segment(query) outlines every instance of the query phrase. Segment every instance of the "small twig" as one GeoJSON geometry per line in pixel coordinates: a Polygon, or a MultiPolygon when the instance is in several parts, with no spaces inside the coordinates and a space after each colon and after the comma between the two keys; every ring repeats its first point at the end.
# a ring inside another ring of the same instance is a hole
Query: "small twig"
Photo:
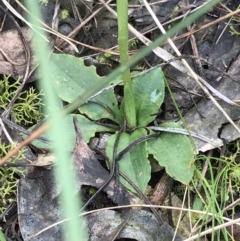
{"type": "Polygon", "coordinates": [[[208,143],[212,145],[220,150],[220,148],[219,144],[215,143],[210,139],[200,134],[190,131],[183,129],[178,128],[174,128],[166,127],[167,128],[161,127],[150,127],[150,129],[158,131],[161,131],[173,133],[177,133],[190,136],[194,137],[208,143]]]}
{"type": "MultiPolygon", "coordinates": [[[[166,75],[164,76],[172,80],[174,82],[178,84],[176,85],[175,83],[175,88],[179,89],[186,92],[187,94],[188,92],[189,97],[193,103],[193,104],[196,108],[197,113],[198,113],[201,118],[205,118],[201,113],[198,108],[197,104],[193,98],[192,96],[193,92],[192,94],[189,90],[186,89],[188,88],[184,88],[186,87],[174,79],[166,75]],[[181,87],[176,86],[178,85],[181,87]]],[[[198,94],[197,96],[199,96],[198,94]]]]}
{"type": "Polygon", "coordinates": [[[56,0],[54,11],[54,13],[52,19],[52,29],[56,31],[58,31],[59,21],[59,16],[60,4],[59,0],[56,0]]]}
{"type": "Polygon", "coordinates": [[[44,125],[40,127],[37,131],[31,134],[28,138],[23,141],[17,146],[9,152],[8,151],[7,155],[0,160],[0,166],[1,166],[10,158],[20,150],[27,145],[33,141],[47,130],[49,130],[48,129],[50,125],[49,123],[45,123],[44,125]]]}
{"type": "Polygon", "coordinates": [[[182,204],[179,215],[178,219],[174,233],[173,241],[174,239],[175,241],[175,238],[177,234],[177,230],[179,230],[180,223],[182,219],[183,215],[183,209],[187,194],[188,189],[186,185],[185,192],[183,198],[182,204]]]}
{"type": "Polygon", "coordinates": [[[14,143],[8,132],[5,127],[4,123],[2,121],[0,117],[0,124],[4,133],[6,136],[9,142],[12,144],[14,143]]]}
{"type": "MultiPolygon", "coordinates": [[[[201,77],[202,73],[202,66],[199,55],[196,42],[195,36],[193,35],[194,34],[190,35],[190,41],[193,53],[193,54],[196,58],[196,61],[198,73],[201,77]]],[[[186,15],[189,14],[190,11],[189,10],[187,11],[185,10],[186,8],[189,4],[188,0],[184,0],[180,1],[178,5],[179,5],[182,10],[186,15]]],[[[188,31],[191,31],[193,28],[194,27],[188,26],[187,27],[188,31]]]]}
{"type": "Polygon", "coordinates": [[[159,132],[158,134],[149,135],[142,138],[141,138],[133,143],[122,151],[120,152],[118,156],[121,157],[122,157],[121,155],[125,154],[126,151],[128,151],[133,148],[136,144],[136,142],[140,142],[139,143],[144,141],[147,140],[143,138],[148,138],[154,135],[154,137],[156,137],[155,135],[159,135],[160,132],[165,132],[181,134],[191,136],[201,140],[210,144],[219,149],[220,149],[220,146],[216,143],[215,143],[208,138],[200,134],[183,129],[179,128],[167,127],[159,127],[153,126],[151,127],[147,127],[150,129],[159,132]]]}
{"type": "Polygon", "coordinates": [[[8,215],[8,214],[12,209],[13,208],[17,206],[17,203],[15,202],[11,202],[7,207],[0,215],[0,219],[1,221],[4,217],[4,216],[8,215]]]}
{"type": "Polygon", "coordinates": [[[147,135],[140,138],[130,144],[125,148],[121,151],[119,153],[116,158],[117,161],[121,159],[122,159],[122,157],[135,147],[137,145],[148,140],[155,138],[159,136],[159,134],[149,134],[151,135],[147,135]]]}
{"type": "MultiPolygon", "coordinates": [[[[30,131],[25,129],[17,124],[2,116],[0,118],[0,122],[2,122],[6,124],[15,130],[20,132],[26,135],[30,136],[33,132],[30,131]]],[[[51,140],[47,139],[49,138],[41,137],[42,136],[38,137],[37,136],[36,140],[39,140],[45,143],[50,144],[51,144],[51,140]]]]}
{"type": "MultiPolygon", "coordinates": [[[[226,30],[229,25],[230,22],[232,21],[233,17],[231,17],[228,22],[224,28],[216,41],[216,45],[220,39],[221,38],[223,34],[226,30]]],[[[223,7],[224,6],[225,10],[226,8],[231,14],[232,11],[228,8],[227,7],[220,3],[223,7]]],[[[240,5],[239,4],[237,9],[239,9],[240,5]]]]}
{"type": "Polygon", "coordinates": [[[0,48],[0,51],[4,57],[5,57],[7,61],[11,63],[13,65],[20,66],[26,64],[26,60],[24,63],[18,63],[12,60],[2,48],[0,48]]]}
{"type": "Polygon", "coordinates": [[[0,32],[2,32],[6,19],[7,15],[5,13],[4,16],[2,20],[0,28],[0,32]]]}
{"type": "MultiPolygon", "coordinates": [[[[83,20],[80,13],[75,1],[76,0],[70,0],[71,6],[73,11],[74,17],[74,18],[79,20],[80,24],[84,21],[83,20]]],[[[87,37],[89,33],[88,32],[84,24],[83,29],[84,33],[87,37]]]]}
{"type": "Polygon", "coordinates": [[[176,41],[180,39],[184,38],[188,36],[203,30],[212,26],[213,25],[214,25],[222,21],[231,17],[240,13],[240,9],[238,9],[234,11],[219,18],[204,25],[194,30],[191,30],[191,32],[188,32],[176,37],[172,39],[172,41],[176,41]]]}
{"type": "MultiPolygon", "coordinates": [[[[174,57],[168,61],[164,63],[159,64],[149,69],[145,70],[140,73],[133,76],[133,78],[149,72],[158,67],[163,67],[177,60],[180,60],[184,58],[187,59],[187,58],[196,59],[196,57],[191,55],[182,55],[180,56],[174,57]]],[[[235,82],[240,85],[240,82],[236,79],[234,78],[229,74],[223,71],[219,68],[217,67],[212,63],[201,57],[200,56],[200,60],[212,67],[217,71],[223,75],[224,76],[229,78],[235,82]]],[[[234,102],[236,102],[235,100],[234,102]]]]}
{"type": "Polygon", "coordinates": [[[239,205],[240,202],[240,198],[238,198],[238,199],[231,203],[231,204],[224,208],[224,211],[226,211],[235,206],[239,205]]]}
{"type": "MultiPolygon", "coordinates": [[[[197,187],[198,192],[200,192],[202,188],[202,182],[203,178],[205,178],[207,170],[208,170],[209,165],[207,159],[206,161],[205,159],[204,164],[202,171],[202,177],[197,187]]],[[[211,155],[212,156],[213,151],[211,149],[208,153],[207,157],[208,159],[211,155]]]]}

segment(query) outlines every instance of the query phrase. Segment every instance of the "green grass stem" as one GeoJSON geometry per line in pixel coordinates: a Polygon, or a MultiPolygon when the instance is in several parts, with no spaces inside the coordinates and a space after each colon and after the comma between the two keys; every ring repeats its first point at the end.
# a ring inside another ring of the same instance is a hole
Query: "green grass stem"
{"type": "MultiPolygon", "coordinates": [[[[120,59],[121,65],[123,65],[127,63],[129,59],[128,50],[128,0],[117,0],[118,23],[118,40],[120,55],[120,59]]],[[[133,93],[131,80],[130,69],[128,68],[122,73],[122,77],[124,85],[124,101],[123,103],[124,107],[124,111],[127,124],[128,127],[132,128],[136,127],[136,117],[135,102],[133,93]]]]}
{"type": "MultiPolygon", "coordinates": [[[[39,35],[45,36],[44,32],[40,28],[36,28],[39,32],[33,32],[34,37],[33,39],[34,49],[38,57],[39,63],[38,71],[41,77],[40,85],[44,89],[46,105],[50,108],[44,111],[48,112],[52,117],[52,123],[50,130],[52,134],[52,138],[55,144],[54,152],[56,157],[58,161],[58,165],[54,169],[55,175],[58,181],[62,187],[61,197],[60,197],[64,215],[63,219],[64,218],[70,218],[69,222],[64,222],[64,229],[68,231],[65,234],[65,240],[77,241],[81,240],[85,241],[87,238],[86,230],[82,219],[78,217],[79,212],[81,205],[80,200],[72,195],[77,192],[75,188],[77,185],[74,170],[71,169],[70,164],[70,156],[66,153],[65,148],[65,136],[68,130],[62,128],[62,118],[59,118],[58,111],[58,102],[55,96],[52,84],[50,79],[51,67],[51,62],[47,59],[51,50],[47,46],[46,42],[41,39],[43,38],[39,35]]],[[[41,19],[41,17],[37,3],[37,1],[27,0],[26,4],[33,14],[35,16],[39,19],[41,19]]],[[[30,22],[38,27],[39,25],[35,18],[30,16],[30,22]]]]}

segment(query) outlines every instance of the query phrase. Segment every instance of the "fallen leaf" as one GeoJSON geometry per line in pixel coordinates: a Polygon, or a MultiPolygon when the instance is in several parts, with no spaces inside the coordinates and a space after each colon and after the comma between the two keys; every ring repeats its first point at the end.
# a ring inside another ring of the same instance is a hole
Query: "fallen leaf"
{"type": "MultiPolygon", "coordinates": [[[[12,29],[12,30],[7,31],[0,33],[0,74],[9,75],[11,75],[12,78],[17,79],[21,76],[24,76],[25,71],[26,67],[26,55],[22,41],[17,30],[12,29]]],[[[29,46],[32,39],[32,35],[30,30],[26,28],[21,28],[22,33],[26,41],[29,46]]],[[[36,64],[36,57],[33,55],[31,55],[31,62],[30,71],[33,69],[36,64]]],[[[32,74],[28,80],[28,82],[30,82],[36,80],[36,74],[32,74]]]]}
{"type": "MultiPolygon", "coordinates": [[[[228,127],[232,131],[224,135],[225,130],[221,136],[222,129],[228,122],[222,113],[216,107],[211,100],[206,100],[204,99],[199,102],[197,106],[198,110],[205,118],[200,117],[195,107],[185,115],[184,118],[188,126],[189,130],[205,136],[211,139],[215,144],[224,145],[221,138],[225,139],[229,142],[235,140],[239,135],[235,129],[236,128],[228,127]]],[[[240,84],[227,77],[223,77],[219,82],[218,88],[217,86],[216,89],[231,100],[240,100],[240,84]]],[[[238,120],[240,117],[240,107],[230,105],[222,101],[218,101],[222,107],[233,120],[238,120]]],[[[237,59],[233,62],[228,72],[229,75],[233,77],[239,82],[240,70],[240,54],[237,59]]],[[[194,140],[198,150],[204,152],[211,149],[216,148],[211,145],[200,140],[194,140]]]]}
{"type": "MultiPolygon", "coordinates": [[[[92,150],[88,146],[84,140],[77,122],[77,120],[74,116],[74,124],[77,136],[76,141],[75,149],[73,154],[74,164],[74,169],[76,170],[78,179],[80,180],[80,185],[85,185],[92,186],[99,189],[106,181],[109,176],[109,172],[100,164],[92,150]]],[[[115,185],[115,179],[113,178],[110,182],[104,189],[110,199],[111,199],[119,205],[124,205],[129,204],[129,200],[130,196],[123,185],[119,184],[115,185]],[[115,190],[115,186],[117,186],[119,190],[115,190]]]]}
{"type": "MultiPolygon", "coordinates": [[[[160,226],[158,221],[153,214],[144,210],[133,210],[130,218],[126,225],[120,233],[117,239],[128,239],[140,241],[172,241],[174,236],[174,231],[170,225],[165,222],[160,226]]],[[[87,217],[90,235],[91,235],[91,241],[101,241],[103,237],[110,236],[121,223],[124,220],[118,212],[111,210],[105,210],[100,212],[94,213],[87,217]]],[[[180,234],[176,233],[175,241],[179,241],[183,240],[180,234]]]]}

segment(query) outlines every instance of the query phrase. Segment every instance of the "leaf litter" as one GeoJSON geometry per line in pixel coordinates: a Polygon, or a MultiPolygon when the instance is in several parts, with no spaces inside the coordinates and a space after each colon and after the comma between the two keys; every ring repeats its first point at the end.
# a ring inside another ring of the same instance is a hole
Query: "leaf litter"
{"type": "MultiPolygon", "coordinates": [[[[56,200],[61,190],[56,184],[53,178],[51,170],[40,168],[35,177],[31,179],[25,178],[20,179],[18,199],[19,199],[19,220],[21,227],[22,234],[26,240],[29,236],[33,235],[42,228],[38,225],[43,223],[45,227],[61,219],[62,215],[56,200]]],[[[184,117],[191,131],[204,135],[219,145],[223,145],[222,139],[230,142],[240,137],[236,131],[216,108],[210,100],[203,99],[198,102],[197,107],[192,108],[184,117]]],[[[208,53],[209,61],[239,81],[239,48],[238,39],[234,36],[226,35],[230,32],[227,29],[219,44],[216,44],[209,52],[210,44],[203,44],[199,46],[201,56],[205,58],[208,53]]],[[[108,171],[102,167],[79,133],[78,132],[74,155],[75,168],[79,170],[78,174],[81,185],[87,185],[99,188],[108,175],[108,171]],[[93,160],[93,166],[89,166],[88,159],[93,160]],[[85,174],[85,170],[90,171],[85,174]],[[82,170],[84,175],[80,175],[82,170]],[[97,170],[97,173],[92,170],[97,170]]],[[[2,68],[0,72],[3,74],[11,74],[13,78],[17,79],[19,75],[24,75],[24,53],[20,43],[16,42],[13,48],[7,45],[9,39],[18,39],[17,35],[12,29],[11,31],[0,34],[0,44],[3,40],[2,48],[0,52],[0,61],[2,68]],[[17,65],[15,61],[22,64],[17,65]]],[[[224,77],[219,73],[210,68],[205,70],[206,76],[211,83],[218,91],[226,96],[231,100],[239,100],[239,84],[234,81],[230,78],[224,77]]],[[[193,83],[192,79],[185,74],[167,67],[165,74],[178,81],[188,89],[196,93],[196,86],[190,87],[193,83]]],[[[236,123],[239,127],[239,114],[238,107],[229,105],[221,101],[219,101],[228,114],[236,123]]],[[[61,240],[62,236],[61,228],[55,227],[49,231],[46,231],[44,235],[35,239],[37,240],[50,240],[49,238],[54,232],[54,238],[61,240]]],[[[191,103],[188,97],[179,92],[174,92],[180,108],[187,109],[191,103]]],[[[215,147],[200,140],[194,139],[198,150],[204,152],[215,147]]],[[[116,219],[121,220],[118,213],[114,212],[107,212],[103,218],[108,218],[114,216],[112,221],[114,227],[116,219]]],[[[108,185],[105,190],[114,201],[119,200],[114,195],[112,187],[114,180],[112,180],[112,184],[108,185]]],[[[134,212],[135,219],[144,220],[146,216],[150,217],[147,222],[152,218],[150,213],[145,214],[140,218],[142,211],[134,212]]],[[[131,227],[131,223],[126,225],[126,229],[121,232],[119,237],[123,238],[136,238],[130,235],[126,236],[125,233],[131,227]]],[[[165,101],[166,109],[166,117],[172,111],[170,102],[165,101]]],[[[101,218],[104,213],[89,216],[89,219],[101,218]]],[[[91,228],[95,225],[101,225],[97,222],[90,226],[91,232],[95,232],[91,228]]],[[[133,222],[132,226],[139,225],[139,222],[133,222]]],[[[126,202],[124,200],[116,202],[118,204],[126,202]]],[[[32,60],[32,66],[35,66],[36,61],[32,60]]],[[[143,239],[139,238],[138,240],[151,240],[151,238],[143,239]]],[[[114,229],[104,230],[111,233],[114,229]]],[[[144,230],[141,235],[147,235],[144,230]]],[[[128,196],[127,192],[121,197],[128,196]]],[[[156,227],[152,223],[151,228],[156,227]]],[[[187,54],[189,49],[185,49],[187,54]]],[[[76,192],[80,191],[77,187],[76,192]]],[[[145,221],[144,226],[148,225],[145,221]]],[[[30,80],[35,80],[36,77],[30,80]]],[[[23,32],[27,31],[23,29],[23,32]]]]}

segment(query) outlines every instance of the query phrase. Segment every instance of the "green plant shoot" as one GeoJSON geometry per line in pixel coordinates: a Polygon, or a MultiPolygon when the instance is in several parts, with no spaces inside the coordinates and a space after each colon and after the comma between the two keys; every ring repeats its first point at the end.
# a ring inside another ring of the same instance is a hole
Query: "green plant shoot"
{"type": "MultiPolygon", "coordinates": [[[[120,55],[120,59],[121,65],[123,65],[127,63],[129,58],[128,53],[128,0],[118,0],[117,2],[118,20],[118,39],[120,55]]],[[[123,104],[125,116],[127,124],[128,127],[132,128],[136,127],[136,114],[134,98],[132,87],[130,72],[130,71],[129,67],[127,70],[123,72],[122,76],[124,85],[124,99],[123,104]]]]}

